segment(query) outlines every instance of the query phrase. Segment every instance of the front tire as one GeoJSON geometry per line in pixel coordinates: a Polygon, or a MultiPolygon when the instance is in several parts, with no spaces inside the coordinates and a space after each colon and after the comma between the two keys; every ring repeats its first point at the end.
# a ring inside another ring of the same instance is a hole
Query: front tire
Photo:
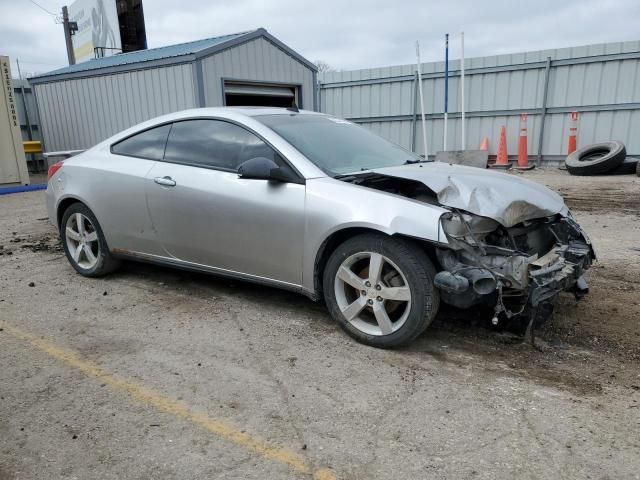
{"type": "Polygon", "coordinates": [[[412,242],[379,234],[371,233],[351,238],[336,248],[329,259],[323,275],[323,287],[325,300],[331,314],[346,332],[361,343],[380,348],[394,348],[409,343],[426,329],[437,313],[439,305],[439,294],[433,283],[436,272],[426,253],[412,242]]]}
{"type": "Polygon", "coordinates": [[[60,233],[65,253],[69,262],[78,273],[88,277],[98,277],[108,274],[119,267],[120,262],[111,256],[101,228],[95,216],[88,207],[81,203],[74,203],[64,212],[60,227],[60,233]]]}

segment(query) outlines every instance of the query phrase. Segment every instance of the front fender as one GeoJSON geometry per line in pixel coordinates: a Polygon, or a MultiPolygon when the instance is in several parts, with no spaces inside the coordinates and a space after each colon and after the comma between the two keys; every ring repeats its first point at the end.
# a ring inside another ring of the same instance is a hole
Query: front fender
{"type": "Polygon", "coordinates": [[[397,195],[325,177],[307,180],[305,212],[305,241],[303,265],[303,287],[309,291],[314,291],[314,275],[316,258],[324,243],[336,232],[347,229],[360,228],[376,231],[389,235],[399,234],[429,241],[442,243],[439,237],[440,216],[449,210],[444,208],[397,195]]]}

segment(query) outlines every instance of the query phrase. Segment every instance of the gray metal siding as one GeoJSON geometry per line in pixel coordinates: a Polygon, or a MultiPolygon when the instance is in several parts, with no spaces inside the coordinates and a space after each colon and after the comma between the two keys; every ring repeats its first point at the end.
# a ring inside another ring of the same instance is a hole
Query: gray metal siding
{"type": "Polygon", "coordinates": [[[31,85],[25,80],[13,79],[14,92],[18,113],[23,141],[28,141],[28,129],[26,121],[25,104],[28,112],[29,122],[31,125],[33,140],[41,140],[39,128],[40,122],[37,109],[36,104],[31,85]],[[21,85],[24,85],[24,98],[23,98],[21,85]]]}
{"type": "Polygon", "coordinates": [[[302,108],[312,110],[314,103],[314,92],[313,71],[303,64],[264,38],[258,38],[215,54],[201,60],[203,68],[205,107],[223,106],[222,89],[222,79],[298,84],[302,85],[302,108]]]}
{"type": "MultiPolygon", "coordinates": [[[[519,113],[528,111],[529,155],[537,155],[547,56],[552,58],[549,80],[542,154],[550,159],[566,153],[568,140],[569,110],[580,110],[578,146],[614,138],[624,141],[630,154],[640,154],[640,137],[637,133],[640,126],[640,41],[634,41],[466,59],[466,74],[467,148],[477,148],[484,135],[489,137],[491,155],[496,153],[500,127],[506,124],[509,154],[517,154],[519,113]]],[[[351,119],[408,148],[412,147],[415,77],[415,65],[389,67],[320,74],[320,111],[351,119]]],[[[423,84],[430,154],[443,149],[443,132],[444,62],[423,63],[423,84]]],[[[459,61],[450,61],[448,149],[461,149],[460,127],[459,61]]],[[[416,151],[422,153],[421,130],[417,126],[416,151]]]]}
{"type": "Polygon", "coordinates": [[[88,148],[116,133],[131,126],[159,115],[195,107],[196,101],[191,63],[166,67],[142,70],[109,75],[59,81],[34,85],[38,103],[46,151],[88,148]]]}
{"type": "Polygon", "coordinates": [[[104,75],[84,76],[80,78],[49,81],[32,85],[37,97],[45,146],[47,151],[88,148],[122,130],[145,120],[167,113],[202,106],[198,91],[198,67],[196,62],[201,62],[202,72],[204,106],[223,106],[222,91],[222,79],[285,83],[301,85],[302,107],[309,109],[314,109],[314,71],[264,37],[260,37],[191,62],[104,75]]]}
{"type": "MultiPolygon", "coordinates": [[[[22,141],[33,140],[38,141],[42,140],[39,117],[36,102],[31,85],[25,80],[13,79],[14,95],[18,112],[22,137],[22,141]],[[31,129],[31,138],[29,138],[29,127],[27,124],[27,116],[31,129]]],[[[27,154],[26,159],[30,172],[39,171],[42,167],[42,158],[41,154],[27,154]]]]}

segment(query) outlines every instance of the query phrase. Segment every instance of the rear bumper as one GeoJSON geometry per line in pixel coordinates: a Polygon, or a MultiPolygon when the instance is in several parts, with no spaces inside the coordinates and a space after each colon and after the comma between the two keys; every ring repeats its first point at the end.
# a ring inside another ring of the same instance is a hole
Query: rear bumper
{"type": "Polygon", "coordinates": [[[57,228],[58,227],[57,223],[56,202],[55,195],[52,188],[51,182],[48,183],[45,195],[46,201],[46,205],[49,222],[57,228]]]}

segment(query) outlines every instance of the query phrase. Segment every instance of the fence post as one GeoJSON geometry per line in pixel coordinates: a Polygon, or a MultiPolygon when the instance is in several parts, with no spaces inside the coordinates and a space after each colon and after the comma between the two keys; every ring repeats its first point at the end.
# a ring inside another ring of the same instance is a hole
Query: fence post
{"type": "Polygon", "coordinates": [[[418,105],[418,74],[419,73],[415,72],[414,77],[414,86],[412,94],[413,106],[412,130],[411,139],[411,148],[412,152],[416,153],[416,137],[417,127],[418,105]]]}
{"type": "Polygon", "coordinates": [[[542,152],[544,136],[545,123],[547,108],[547,98],[548,94],[549,82],[551,63],[551,57],[547,57],[547,60],[545,69],[544,88],[543,92],[542,105],[540,109],[540,126],[538,140],[538,146],[537,159],[536,163],[539,168],[542,162],[542,152]]]}

